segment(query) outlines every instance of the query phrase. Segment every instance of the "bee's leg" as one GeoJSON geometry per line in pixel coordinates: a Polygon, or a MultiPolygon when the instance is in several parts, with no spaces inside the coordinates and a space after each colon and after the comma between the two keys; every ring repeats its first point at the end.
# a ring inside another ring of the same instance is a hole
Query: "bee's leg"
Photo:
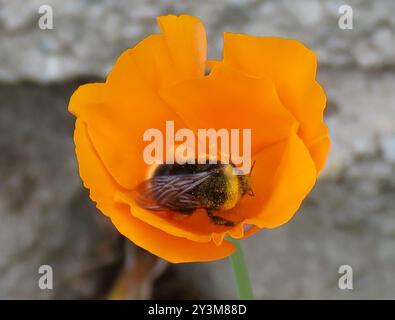
{"type": "Polygon", "coordinates": [[[219,216],[216,216],[212,210],[206,209],[208,216],[213,223],[217,225],[230,226],[234,226],[234,222],[231,221],[226,219],[219,216]]]}

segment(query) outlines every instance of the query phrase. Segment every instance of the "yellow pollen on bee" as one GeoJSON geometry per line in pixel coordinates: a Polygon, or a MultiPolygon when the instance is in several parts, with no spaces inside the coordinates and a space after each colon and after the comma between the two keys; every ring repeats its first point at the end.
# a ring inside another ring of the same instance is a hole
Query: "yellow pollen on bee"
{"type": "Polygon", "coordinates": [[[224,172],[226,176],[227,180],[227,193],[228,197],[226,201],[223,205],[221,209],[226,210],[231,209],[236,206],[237,202],[240,200],[241,194],[240,195],[238,176],[233,174],[233,168],[231,165],[227,165],[224,172]]]}

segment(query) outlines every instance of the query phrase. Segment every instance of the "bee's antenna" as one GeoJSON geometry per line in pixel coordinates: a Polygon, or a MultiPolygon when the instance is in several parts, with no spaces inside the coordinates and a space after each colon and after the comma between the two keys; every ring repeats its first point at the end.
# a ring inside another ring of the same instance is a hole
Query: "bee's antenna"
{"type": "MultiPolygon", "coordinates": [[[[250,187],[248,191],[248,195],[251,196],[255,196],[255,194],[251,186],[250,187]]],[[[256,161],[255,159],[252,165],[250,170],[249,177],[251,177],[252,172],[256,163],[256,161]]]]}
{"type": "Polygon", "coordinates": [[[251,176],[253,170],[256,163],[256,161],[255,159],[251,167],[250,171],[249,176],[251,176]]]}

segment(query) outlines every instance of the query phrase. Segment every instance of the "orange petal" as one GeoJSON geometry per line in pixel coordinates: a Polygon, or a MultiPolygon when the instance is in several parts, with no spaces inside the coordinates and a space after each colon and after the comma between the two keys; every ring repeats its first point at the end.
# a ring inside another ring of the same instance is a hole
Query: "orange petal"
{"type": "Polygon", "coordinates": [[[181,120],[160,99],[148,82],[144,82],[144,77],[137,65],[133,63],[133,52],[126,52],[119,58],[114,72],[127,73],[127,83],[122,81],[121,76],[116,77],[115,83],[107,83],[99,106],[96,102],[96,96],[92,94],[90,104],[87,96],[91,90],[86,90],[83,85],[73,94],[72,105],[75,110],[79,106],[81,118],[87,123],[89,134],[94,146],[110,173],[119,184],[126,188],[132,189],[139,183],[146,178],[146,170],[147,166],[142,156],[147,143],[143,141],[144,132],[148,129],[156,128],[165,133],[165,120],[174,120],[177,127],[184,127],[181,120]]]}
{"type": "Polygon", "coordinates": [[[251,78],[229,68],[223,66],[213,69],[209,76],[196,80],[185,81],[162,89],[160,93],[163,98],[171,107],[182,118],[189,128],[196,130],[200,128],[229,129],[251,129],[252,143],[252,153],[256,152],[268,145],[282,140],[288,136],[291,129],[297,123],[292,116],[281,104],[277,96],[273,83],[268,78],[251,78]]]}
{"type": "Polygon", "coordinates": [[[327,157],[330,147],[330,140],[328,135],[324,135],[324,136],[318,139],[309,146],[309,150],[311,155],[315,162],[317,170],[319,174],[323,168],[326,161],[327,157]]]}
{"type": "Polygon", "coordinates": [[[91,105],[86,108],[84,120],[88,126],[88,131],[94,146],[107,168],[117,182],[125,188],[132,189],[146,179],[148,167],[143,157],[144,149],[149,142],[143,141],[143,137],[146,130],[154,128],[160,130],[164,135],[166,131],[166,120],[171,120],[175,121],[175,131],[185,126],[176,114],[166,107],[160,99],[156,96],[144,91],[138,83],[137,78],[134,88],[137,90],[141,88],[140,92],[136,94],[131,105],[121,103],[116,104],[112,101],[100,106],[91,105]]]}
{"type": "MultiPolygon", "coordinates": [[[[272,189],[276,182],[276,174],[279,170],[283,158],[287,155],[287,148],[289,144],[290,137],[288,137],[279,142],[266,147],[253,157],[255,163],[251,178],[251,184],[255,195],[252,197],[247,195],[243,197],[235,208],[228,210],[225,214],[227,218],[235,221],[242,220],[244,224],[248,224],[250,220],[249,219],[256,217],[264,208],[265,204],[269,202],[272,194],[272,189]]],[[[291,136],[296,136],[295,129],[291,136]]]]}
{"type": "Polygon", "coordinates": [[[160,28],[166,42],[168,49],[173,60],[176,65],[177,71],[182,75],[184,79],[202,77],[204,74],[207,51],[207,43],[205,30],[203,25],[199,19],[195,17],[187,15],[182,15],[178,16],[172,15],[162,16],[157,18],[160,28]]]}
{"type": "Polygon", "coordinates": [[[204,73],[207,50],[206,36],[203,24],[198,18],[186,15],[177,16],[171,15],[166,16],[161,16],[157,18],[161,33],[158,35],[151,35],[139,43],[132,49],[125,51],[118,60],[107,79],[107,83],[125,88],[123,94],[130,95],[134,95],[134,90],[129,84],[129,78],[134,72],[137,67],[140,74],[140,81],[146,82],[149,86],[155,90],[162,86],[167,85],[173,82],[202,77],[204,73]]]}
{"type": "MultiPolygon", "coordinates": [[[[259,77],[265,75],[274,81],[279,97],[285,107],[289,109],[290,111],[301,124],[299,134],[308,146],[319,137],[328,133],[328,131],[323,121],[323,112],[326,102],[326,98],[322,89],[315,79],[317,62],[314,52],[308,49],[301,43],[295,40],[284,39],[271,37],[259,37],[237,34],[225,33],[224,38],[224,58],[223,63],[233,67],[251,76],[259,77]]],[[[317,168],[322,160],[314,158],[317,168]]]]}
{"type": "Polygon", "coordinates": [[[105,100],[105,85],[102,83],[89,83],[91,84],[86,84],[78,87],[78,88],[71,96],[68,108],[69,112],[77,117],[81,115],[84,111],[86,106],[91,104],[98,105],[102,104],[105,100]]]}
{"type": "Polygon", "coordinates": [[[112,201],[115,191],[118,187],[101,163],[98,156],[89,139],[86,126],[81,119],[77,119],[76,122],[74,134],[74,138],[76,154],[78,160],[79,172],[80,176],[83,181],[84,186],[90,190],[90,196],[93,201],[107,203],[112,201]]]}
{"type": "MultiPolygon", "coordinates": [[[[167,214],[163,216],[158,212],[153,212],[142,208],[138,206],[135,202],[133,195],[126,192],[119,192],[115,194],[114,202],[125,204],[130,207],[130,213],[135,217],[146,223],[151,225],[165,232],[178,237],[182,237],[191,240],[199,242],[211,242],[211,232],[199,232],[199,226],[196,226],[195,230],[187,225],[181,221],[174,220],[167,214]]],[[[197,215],[196,211],[193,215],[197,215]]],[[[208,221],[205,221],[207,226],[208,221]]],[[[186,216],[185,219],[189,219],[186,216]]]]}
{"type": "Polygon", "coordinates": [[[104,213],[110,217],[113,223],[121,233],[134,243],[155,255],[173,263],[194,262],[200,262],[216,260],[223,258],[232,254],[235,248],[230,242],[224,241],[218,246],[213,242],[202,243],[196,242],[183,238],[176,237],[151,226],[134,217],[130,214],[128,206],[120,204],[112,205],[99,205],[99,207],[104,213]]]}
{"type": "MultiPolygon", "coordinates": [[[[249,202],[241,203],[238,209],[252,212],[258,210],[257,215],[245,221],[248,224],[254,224],[261,228],[273,228],[281,225],[289,221],[299,208],[303,200],[314,186],[316,179],[316,171],[315,164],[312,160],[309,152],[303,142],[296,133],[292,133],[284,146],[281,158],[275,171],[271,179],[268,179],[267,174],[258,170],[259,162],[259,157],[264,162],[265,156],[270,156],[276,153],[274,149],[266,151],[264,149],[257,157],[257,161],[254,170],[255,175],[252,179],[252,184],[255,191],[255,197],[249,202]],[[268,186],[265,194],[260,190],[263,185],[262,179],[268,186]]],[[[271,169],[273,165],[266,160],[266,169],[271,169]]]]}
{"type": "MultiPolygon", "coordinates": [[[[135,201],[136,196],[135,192],[121,191],[117,191],[114,196],[114,202],[130,206],[130,211],[133,216],[150,225],[172,235],[199,242],[208,242],[213,239],[216,244],[220,244],[226,233],[233,237],[242,237],[242,224],[237,224],[233,227],[222,226],[213,224],[208,217],[206,211],[202,209],[197,209],[193,214],[186,216],[178,212],[155,212],[147,210],[138,206],[135,201]]],[[[233,221],[240,221],[240,215],[230,215],[227,211],[224,215],[219,212],[217,214],[228,218],[233,221]]]]}

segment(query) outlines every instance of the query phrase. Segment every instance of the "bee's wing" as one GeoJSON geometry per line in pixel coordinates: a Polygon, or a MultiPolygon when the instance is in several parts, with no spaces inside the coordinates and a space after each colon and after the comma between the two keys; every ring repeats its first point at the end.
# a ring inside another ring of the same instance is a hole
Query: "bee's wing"
{"type": "Polygon", "coordinates": [[[138,205],[146,209],[155,211],[172,210],[176,211],[194,209],[200,206],[200,202],[191,194],[189,192],[210,177],[212,171],[199,172],[201,173],[175,175],[157,176],[147,180],[140,184],[137,189],[138,195],[136,201],[138,205]]]}

